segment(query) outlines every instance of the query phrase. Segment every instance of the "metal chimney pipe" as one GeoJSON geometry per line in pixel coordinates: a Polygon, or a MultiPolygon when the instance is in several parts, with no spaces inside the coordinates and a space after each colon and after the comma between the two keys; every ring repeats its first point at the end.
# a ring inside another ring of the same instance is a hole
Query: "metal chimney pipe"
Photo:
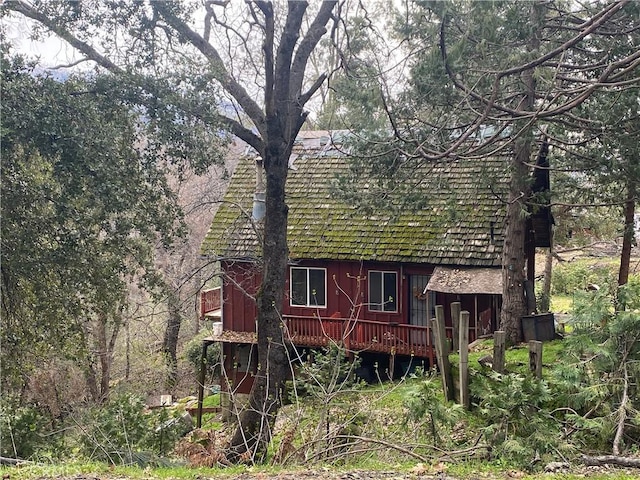
{"type": "Polygon", "coordinates": [[[263,220],[266,213],[266,203],[265,205],[266,195],[264,181],[263,160],[261,157],[257,157],[255,162],[256,168],[256,189],[253,198],[252,219],[255,221],[263,220]]]}

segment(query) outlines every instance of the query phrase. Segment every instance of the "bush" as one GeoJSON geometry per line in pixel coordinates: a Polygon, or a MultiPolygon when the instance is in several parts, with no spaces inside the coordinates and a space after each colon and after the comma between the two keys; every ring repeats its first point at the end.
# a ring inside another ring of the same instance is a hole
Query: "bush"
{"type": "MultiPolygon", "coordinates": [[[[209,334],[203,333],[191,339],[186,345],[184,351],[184,355],[187,360],[192,366],[194,372],[197,378],[199,374],[200,370],[202,355],[202,347],[203,339],[209,334]]],[[[219,377],[221,373],[221,366],[220,361],[221,357],[220,344],[216,342],[208,346],[206,361],[207,369],[207,378],[212,378],[219,377]]]]}
{"type": "Polygon", "coordinates": [[[439,447],[450,446],[452,437],[451,433],[454,426],[463,416],[462,407],[458,404],[444,402],[441,379],[429,375],[411,387],[402,401],[408,413],[404,420],[408,426],[411,421],[415,425],[424,428],[430,433],[434,445],[439,447]]]}
{"type": "Polygon", "coordinates": [[[50,441],[45,438],[43,433],[48,431],[48,420],[37,408],[30,406],[19,406],[16,399],[10,397],[1,399],[0,404],[0,446],[0,455],[4,457],[24,459],[30,458],[41,448],[47,446],[50,441]]]}
{"type": "Polygon", "coordinates": [[[311,361],[304,362],[298,367],[291,389],[295,388],[295,395],[311,395],[321,399],[327,397],[332,397],[348,390],[358,387],[359,381],[355,373],[361,364],[361,359],[357,356],[352,362],[347,358],[344,348],[332,342],[328,347],[310,352],[311,361]]]}
{"type": "Polygon", "coordinates": [[[552,278],[552,294],[561,295],[571,295],[578,291],[583,291],[587,289],[590,284],[598,285],[603,291],[611,292],[615,286],[617,281],[615,269],[609,265],[595,264],[595,265],[585,261],[570,262],[572,263],[561,264],[553,269],[552,278]]]}
{"type": "Polygon", "coordinates": [[[551,392],[546,382],[529,375],[521,375],[513,373],[503,375],[493,372],[479,381],[474,378],[471,385],[473,395],[481,399],[478,406],[478,412],[485,425],[483,431],[485,439],[492,448],[491,453],[494,458],[522,466],[527,466],[536,458],[555,453],[561,446],[561,424],[551,415],[548,407],[552,399],[551,392]]]}
{"type": "Polygon", "coordinates": [[[148,411],[141,399],[129,394],[125,394],[115,398],[106,405],[90,409],[82,427],[81,442],[82,452],[91,459],[108,462],[112,464],[146,464],[157,455],[163,456],[172,450],[178,438],[185,434],[187,430],[179,420],[178,412],[172,409],[160,409],[156,411],[148,411]]]}

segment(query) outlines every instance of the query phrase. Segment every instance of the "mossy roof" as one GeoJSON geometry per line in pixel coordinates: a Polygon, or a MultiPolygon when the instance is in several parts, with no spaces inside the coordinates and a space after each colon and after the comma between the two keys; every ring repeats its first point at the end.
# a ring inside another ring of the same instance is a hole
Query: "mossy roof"
{"type": "MultiPolygon", "coordinates": [[[[407,207],[393,213],[380,209],[372,214],[346,200],[336,189],[336,177],[349,174],[349,157],[336,149],[326,148],[298,150],[294,169],[289,170],[286,189],[286,201],[289,207],[288,236],[289,255],[292,260],[312,259],[417,263],[487,267],[499,267],[503,240],[506,186],[505,160],[494,157],[471,161],[467,160],[451,161],[428,165],[413,174],[421,179],[412,186],[412,196],[423,193],[427,201],[418,209],[407,207]]],[[[240,160],[201,249],[204,255],[220,258],[253,259],[259,257],[259,242],[255,224],[250,218],[256,181],[255,158],[249,155],[240,160]]],[[[369,183],[365,178],[355,184],[366,190],[369,183]]]]}

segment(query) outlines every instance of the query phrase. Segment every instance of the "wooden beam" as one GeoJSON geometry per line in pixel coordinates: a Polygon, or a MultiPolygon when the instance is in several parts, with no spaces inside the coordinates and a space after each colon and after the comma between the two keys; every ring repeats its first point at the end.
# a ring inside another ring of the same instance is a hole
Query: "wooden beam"
{"type": "Polygon", "coordinates": [[[467,311],[461,311],[459,317],[459,323],[460,327],[459,332],[459,385],[460,393],[459,398],[460,402],[466,409],[470,408],[469,382],[468,379],[468,360],[469,328],[469,321],[470,313],[467,311]]]}
{"type": "Polygon", "coordinates": [[[505,359],[506,337],[506,332],[498,330],[494,332],[493,362],[493,370],[499,373],[504,373],[505,369],[505,359]]]}
{"type": "Polygon", "coordinates": [[[451,368],[449,358],[449,350],[446,339],[445,327],[444,308],[440,305],[435,306],[436,320],[432,322],[434,330],[436,352],[437,360],[443,384],[443,389],[445,398],[448,402],[454,399],[453,390],[453,381],[451,373],[451,368]]]}
{"type": "Polygon", "coordinates": [[[206,374],[206,363],[207,352],[209,345],[214,342],[208,340],[204,340],[202,344],[201,357],[199,377],[197,410],[196,423],[196,428],[201,428],[202,424],[203,403],[204,395],[204,385],[206,374]]]}
{"type": "Polygon", "coordinates": [[[534,372],[537,378],[540,379],[542,378],[542,364],[543,342],[533,340],[529,342],[529,357],[530,371],[534,372]]]}
{"type": "Polygon", "coordinates": [[[461,302],[452,302],[450,305],[451,316],[452,328],[452,343],[453,351],[457,351],[459,343],[459,336],[460,324],[459,326],[461,307],[461,302]]]}

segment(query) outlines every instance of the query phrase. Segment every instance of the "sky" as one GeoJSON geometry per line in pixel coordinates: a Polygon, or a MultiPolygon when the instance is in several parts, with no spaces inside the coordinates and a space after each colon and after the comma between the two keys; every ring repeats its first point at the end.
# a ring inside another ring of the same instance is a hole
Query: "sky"
{"type": "Polygon", "coordinates": [[[12,46],[15,53],[23,54],[30,58],[39,58],[40,64],[44,67],[54,67],[62,65],[69,65],[79,58],[77,54],[72,47],[65,42],[52,35],[41,41],[36,41],[29,38],[31,27],[31,21],[20,15],[10,14],[0,19],[0,21],[5,31],[6,39],[12,46]]]}

